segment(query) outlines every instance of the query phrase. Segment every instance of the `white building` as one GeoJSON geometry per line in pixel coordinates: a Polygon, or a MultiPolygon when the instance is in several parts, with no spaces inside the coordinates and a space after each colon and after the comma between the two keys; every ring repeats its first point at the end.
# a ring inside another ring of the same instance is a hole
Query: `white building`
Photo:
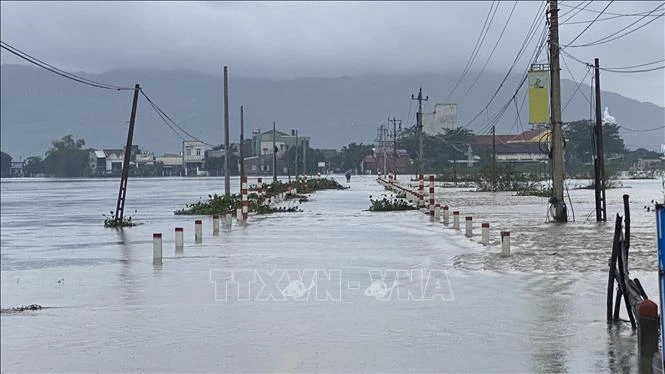
{"type": "Polygon", "coordinates": [[[437,103],[433,112],[429,112],[423,113],[422,124],[423,122],[423,132],[428,135],[440,135],[444,133],[446,129],[451,130],[455,130],[458,124],[457,119],[457,104],[453,104],[437,103]]]}
{"type": "Polygon", "coordinates": [[[199,170],[203,168],[205,157],[206,145],[199,141],[183,141],[183,155],[182,164],[185,170],[185,175],[199,175],[199,170]]]}

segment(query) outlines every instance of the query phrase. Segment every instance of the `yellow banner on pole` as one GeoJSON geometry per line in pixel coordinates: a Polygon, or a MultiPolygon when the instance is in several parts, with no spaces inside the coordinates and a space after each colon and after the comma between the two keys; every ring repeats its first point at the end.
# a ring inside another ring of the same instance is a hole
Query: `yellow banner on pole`
{"type": "Polygon", "coordinates": [[[549,72],[546,70],[530,70],[528,73],[528,88],[529,110],[529,124],[544,124],[549,123],[549,72]]]}

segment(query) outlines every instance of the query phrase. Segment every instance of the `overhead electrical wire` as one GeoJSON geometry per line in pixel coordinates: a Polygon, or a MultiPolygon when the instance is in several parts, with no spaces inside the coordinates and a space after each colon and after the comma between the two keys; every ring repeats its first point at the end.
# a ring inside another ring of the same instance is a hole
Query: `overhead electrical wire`
{"type": "Polygon", "coordinates": [[[136,88],[130,87],[125,87],[117,86],[96,81],[62,70],[36,58],[3,41],[0,41],[0,47],[22,59],[29,62],[50,72],[65,78],[90,86],[103,89],[112,90],[133,90],[136,88]]]}
{"type": "Polygon", "coordinates": [[[450,91],[446,97],[446,100],[449,99],[458,87],[468,72],[475,59],[486,36],[497,9],[498,9],[498,3],[494,0],[491,5],[480,33],[477,39],[473,49],[464,69],[451,91],[450,91]]]}
{"type": "MultiPolygon", "coordinates": [[[[643,15],[639,13],[625,14],[617,13],[601,11],[594,9],[585,9],[585,11],[596,13],[602,13],[607,15],[618,16],[638,16],[643,15]]],[[[575,8],[572,6],[559,1],[559,5],[562,6],[570,8],[575,8]]]]}
{"type": "Polygon", "coordinates": [[[483,73],[491,60],[505,32],[507,27],[509,24],[512,17],[518,1],[515,1],[509,15],[503,28],[499,35],[497,40],[483,66],[476,76],[474,80],[459,100],[462,101],[468,94],[475,85],[480,77],[483,73]]]}
{"type": "MultiPolygon", "coordinates": [[[[573,18],[582,11],[586,9],[592,2],[594,0],[587,0],[589,1],[584,1],[579,4],[568,12],[559,15],[559,18],[563,18],[570,13],[571,13],[576,10],[578,10],[576,12],[560,22],[560,24],[563,24],[567,22],[573,18]],[[583,4],[583,3],[587,3],[581,8],[578,7],[583,4]]],[[[561,5],[561,3],[558,4],[561,5]]]]}
{"type": "Polygon", "coordinates": [[[619,128],[622,128],[629,131],[636,132],[650,132],[665,129],[665,125],[656,127],[657,128],[645,129],[635,129],[627,127],[622,125],[618,125],[619,128]]]}
{"type": "MultiPolygon", "coordinates": [[[[543,6],[546,2],[543,2],[538,13],[537,13],[531,28],[528,32],[522,45],[508,71],[488,102],[474,117],[463,125],[460,127],[467,127],[478,119],[483,112],[489,107],[504,85],[511,73],[526,50],[526,47],[535,35],[536,27],[538,19],[543,15],[539,14],[544,10],[543,6]]],[[[544,46],[544,42],[547,28],[546,24],[541,33],[540,42],[536,44],[536,48],[529,62],[529,67],[531,62],[536,60],[541,51],[544,46]]],[[[526,81],[526,72],[516,91],[517,93],[519,90],[526,81]]],[[[510,104],[510,100],[500,111],[502,115],[510,104]]],[[[496,115],[490,122],[494,121],[497,117],[496,115]]]]}
{"type": "MultiPolygon", "coordinates": [[[[592,46],[604,44],[618,39],[631,34],[632,33],[645,27],[651,23],[663,17],[663,14],[654,17],[650,20],[642,25],[631,30],[621,35],[615,36],[617,35],[643,20],[649,15],[655,12],[665,5],[665,1],[657,7],[650,11],[648,14],[641,17],[638,20],[611,34],[592,42],[581,44],[575,45],[571,44],[578,38],[576,38],[564,47],[569,48],[575,48],[592,46]]],[[[590,27],[593,22],[586,27],[590,27]]]]}
{"type": "Polygon", "coordinates": [[[153,108],[160,116],[165,122],[173,130],[169,122],[183,133],[187,135],[190,138],[194,140],[202,143],[211,147],[215,147],[215,145],[202,141],[185,130],[180,126],[158,106],[141,90],[141,93],[153,108]]]}
{"type": "Polygon", "coordinates": [[[569,46],[573,43],[586,32],[609,7],[613,2],[613,0],[610,0],[603,10],[599,13],[598,14],[595,19],[586,26],[576,37],[565,46],[561,46],[562,48],[565,47],[569,46]]]}
{"type": "MultiPolygon", "coordinates": [[[[637,17],[647,15],[648,17],[651,12],[645,12],[630,14],[624,14],[606,17],[607,18],[601,18],[594,20],[596,21],[591,20],[577,21],[565,21],[560,23],[559,25],[567,25],[584,24],[594,22],[598,22],[610,20],[627,17],[637,17]]],[[[663,15],[662,13],[655,15],[651,15],[651,17],[662,17],[663,15]]]]}

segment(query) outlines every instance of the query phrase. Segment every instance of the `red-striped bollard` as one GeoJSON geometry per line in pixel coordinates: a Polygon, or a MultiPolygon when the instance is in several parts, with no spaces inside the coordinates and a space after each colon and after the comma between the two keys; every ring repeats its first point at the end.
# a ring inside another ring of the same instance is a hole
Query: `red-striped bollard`
{"type": "Polygon", "coordinates": [[[248,200],[248,185],[247,176],[242,176],[241,179],[241,183],[242,205],[242,220],[245,221],[247,220],[248,216],[249,201],[248,200]]]}
{"type": "Polygon", "coordinates": [[[160,233],[154,233],[153,236],[153,265],[162,265],[162,234],[160,233]]]}
{"type": "Polygon", "coordinates": [[[449,225],[449,208],[447,205],[442,208],[443,210],[443,224],[447,226],[449,225]]]}
{"type": "Polygon", "coordinates": [[[201,243],[202,241],[202,221],[200,220],[195,220],[195,243],[201,243]]]}
{"type": "Polygon", "coordinates": [[[262,196],[263,192],[263,184],[262,179],[263,178],[259,177],[257,179],[257,194],[260,196],[262,196]]]}
{"type": "Polygon", "coordinates": [[[184,235],[183,228],[181,227],[176,227],[175,230],[175,252],[178,253],[182,253],[184,248],[184,240],[183,233],[184,235]]]}
{"type": "Polygon", "coordinates": [[[220,219],[219,215],[214,215],[213,218],[213,236],[218,236],[219,234],[220,223],[220,219]]]}
{"type": "Polygon", "coordinates": [[[502,255],[505,256],[510,256],[510,231],[501,231],[501,241],[502,255]]]}
{"type": "Polygon", "coordinates": [[[490,224],[488,223],[482,223],[481,242],[484,245],[489,245],[489,232],[490,224]]]}
{"type": "Polygon", "coordinates": [[[471,237],[473,236],[472,229],[472,216],[466,216],[465,219],[465,225],[466,223],[465,232],[465,236],[470,238],[471,237]]]}
{"type": "Polygon", "coordinates": [[[453,211],[453,229],[458,230],[460,230],[460,221],[459,216],[460,218],[460,212],[458,211],[453,211]]]}
{"type": "Polygon", "coordinates": [[[424,193],[424,177],[421,173],[418,177],[419,179],[418,192],[419,198],[418,207],[423,207],[424,205],[423,197],[424,193]]]}
{"type": "Polygon", "coordinates": [[[435,220],[440,221],[441,215],[440,204],[438,203],[436,203],[434,209],[434,216],[435,220]]]}
{"type": "Polygon", "coordinates": [[[659,328],[658,307],[653,301],[647,299],[638,303],[635,308],[637,322],[638,350],[640,356],[648,359],[647,363],[651,363],[651,359],[658,350],[659,342],[659,336],[658,332],[659,328]]]}
{"type": "Polygon", "coordinates": [[[434,216],[435,201],[434,182],[434,175],[430,175],[429,178],[429,212],[430,216],[434,216]]]}

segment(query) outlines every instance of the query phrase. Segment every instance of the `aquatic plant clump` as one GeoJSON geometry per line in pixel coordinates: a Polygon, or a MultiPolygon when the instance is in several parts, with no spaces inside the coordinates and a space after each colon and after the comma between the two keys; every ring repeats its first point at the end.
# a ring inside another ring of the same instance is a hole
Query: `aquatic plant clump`
{"type": "Polygon", "coordinates": [[[393,196],[382,195],[383,197],[379,199],[373,199],[371,195],[370,198],[371,205],[368,211],[396,211],[417,210],[418,208],[410,204],[407,200],[393,196]]]}
{"type": "Polygon", "coordinates": [[[134,227],[141,223],[134,221],[132,217],[124,217],[120,220],[116,220],[113,216],[114,212],[110,212],[111,216],[103,215],[106,217],[104,221],[104,227],[109,228],[134,227]]]}

